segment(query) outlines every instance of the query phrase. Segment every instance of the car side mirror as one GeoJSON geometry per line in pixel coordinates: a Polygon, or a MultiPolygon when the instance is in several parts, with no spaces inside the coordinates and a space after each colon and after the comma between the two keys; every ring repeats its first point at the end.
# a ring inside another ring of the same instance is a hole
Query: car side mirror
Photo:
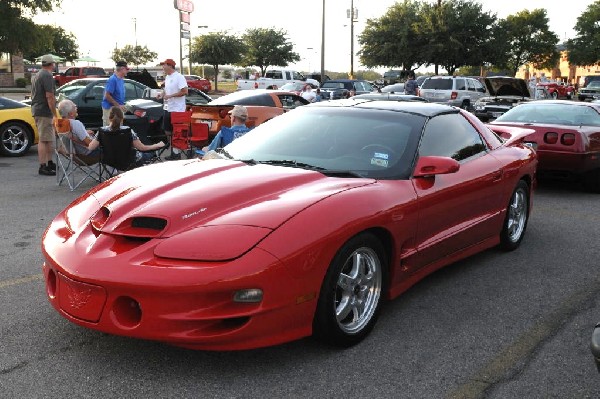
{"type": "Polygon", "coordinates": [[[413,176],[416,177],[431,177],[437,175],[455,173],[460,169],[460,164],[455,160],[449,157],[433,156],[424,156],[419,158],[413,176]]]}

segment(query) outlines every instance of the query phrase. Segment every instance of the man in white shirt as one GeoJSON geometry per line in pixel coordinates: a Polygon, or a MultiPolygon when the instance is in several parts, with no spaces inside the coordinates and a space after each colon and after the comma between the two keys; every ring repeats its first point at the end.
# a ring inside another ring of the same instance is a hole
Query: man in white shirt
{"type": "Polygon", "coordinates": [[[306,84],[303,89],[303,91],[301,95],[303,98],[312,103],[313,102],[315,102],[316,98],[316,96],[314,92],[312,90],[312,86],[311,88],[310,84],[306,84]]]}
{"type": "MultiPolygon", "coordinates": [[[[171,112],[182,112],[186,111],[186,96],[188,92],[187,80],[175,69],[175,61],[172,59],[167,59],[160,63],[165,74],[164,92],[161,96],[164,101],[163,129],[167,136],[171,136],[173,130],[170,116],[171,112]]],[[[181,159],[181,150],[171,147],[172,151],[171,155],[166,157],[167,160],[174,160],[181,159]]]]}

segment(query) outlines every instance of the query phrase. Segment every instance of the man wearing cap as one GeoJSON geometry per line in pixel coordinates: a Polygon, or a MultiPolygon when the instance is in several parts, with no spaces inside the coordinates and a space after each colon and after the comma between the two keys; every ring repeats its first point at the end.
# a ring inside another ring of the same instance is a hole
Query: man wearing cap
{"type": "MultiPolygon", "coordinates": [[[[175,61],[172,59],[167,59],[159,64],[163,67],[163,70],[165,75],[164,92],[160,95],[164,100],[163,130],[167,136],[171,136],[173,131],[170,114],[172,112],[186,112],[186,96],[188,92],[187,80],[175,69],[175,61]]],[[[181,159],[181,150],[171,147],[172,151],[170,156],[164,158],[168,160],[174,160],[181,159]]]]}
{"type": "Polygon", "coordinates": [[[31,111],[35,121],[39,136],[39,141],[37,146],[39,162],[40,164],[38,173],[41,175],[51,176],[56,175],[56,166],[52,161],[52,156],[54,148],[55,132],[53,122],[56,115],[55,83],[52,74],[54,67],[54,58],[50,55],[44,55],[41,60],[42,64],[42,69],[32,78],[31,103],[31,111]]]}
{"type": "MultiPolygon", "coordinates": [[[[233,138],[234,140],[242,136],[247,133],[250,129],[245,125],[248,115],[247,108],[241,105],[235,105],[233,109],[228,112],[230,116],[231,120],[231,127],[230,129],[234,131],[233,138]]],[[[217,149],[217,148],[221,148],[228,144],[223,142],[223,136],[221,131],[214,137],[209,146],[203,148],[203,152],[213,151],[217,149]]]]}
{"type": "Polygon", "coordinates": [[[125,98],[125,91],[124,78],[129,69],[125,61],[118,61],[116,64],[114,73],[109,78],[106,85],[102,102],[102,106],[103,116],[102,115],[103,126],[107,126],[110,124],[109,117],[110,107],[117,106],[124,110],[125,98]]]}

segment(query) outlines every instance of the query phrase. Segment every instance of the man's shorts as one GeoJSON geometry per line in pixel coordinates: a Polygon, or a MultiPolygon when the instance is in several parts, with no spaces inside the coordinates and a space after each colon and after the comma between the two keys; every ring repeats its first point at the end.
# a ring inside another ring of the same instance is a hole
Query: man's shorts
{"type": "Polygon", "coordinates": [[[171,113],[165,110],[163,116],[162,126],[164,131],[167,132],[172,132],[173,130],[171,119],[171,113]]]}
{"type": "Polygon", "coordinates": [[[55,138],[55,131],[53,123],[53,117],[45,117],[35,116],[34,118],[38,132],[39,137],[39,141],[44,142],[54,142],[55,138]]]}

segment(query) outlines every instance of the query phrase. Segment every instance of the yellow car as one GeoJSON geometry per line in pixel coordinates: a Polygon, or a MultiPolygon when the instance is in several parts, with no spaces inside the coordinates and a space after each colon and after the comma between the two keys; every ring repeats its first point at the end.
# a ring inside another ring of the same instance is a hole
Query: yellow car
{"type": "Polygon", "coordinates": [[[28,152],[31,146],[38,143],[38,133],[31,112],[30,106],[5,97],[0,97],[0,154],[7,156],[23,156],[28,152]]]}

